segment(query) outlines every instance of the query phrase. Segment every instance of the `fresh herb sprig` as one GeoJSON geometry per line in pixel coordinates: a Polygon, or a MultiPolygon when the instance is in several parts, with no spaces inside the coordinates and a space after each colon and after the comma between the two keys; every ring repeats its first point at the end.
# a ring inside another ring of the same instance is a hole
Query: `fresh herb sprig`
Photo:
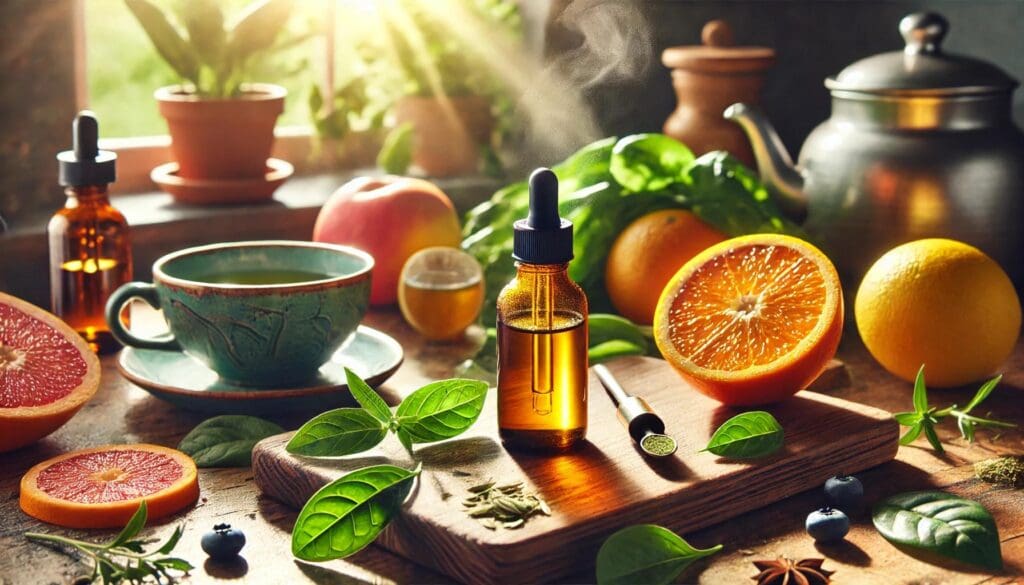
{"type": "Polygon", "coordinates": [[[976,416],[970,413],[992,393],[1001,380],[1001,374],[984,383],[964,408],[958,408],[957,404],[941,409],[931,406],[928,401],[924,372],[926,367],[922,364],[915,379],[913,398],[914,411],[894,414],[894,418],[901,426],[909,427],[899,440],[900,445],[909,445],[923,433],[935,451],[941,454],[946,452],[935,430],[935,426],[943,420],[949,417],[955,418],[962,437],[969,442],[974,442],[975,431],[978,426],[993,428],[1014,428],[1016,424],[976,416]]]}
{"type": "MultiPolygon", "coordinates": [[[[286,447],[290,453],[318,457],[335,457],[363,452],[379,444],[389,432],[394,433],[413,458],[413,444],[433,442],[455,437],[467,430],[478,418],[482,410],[488,387],[486,383],[474,380],[452,379],[429,384],[407,396],[394,412],[375,391],[354,373],[345,369],[350,391],[362,408],[343,408],[326,412],[309,421],[298,430],[286,447]]],[[[400,511],[423,467],[418,464],[411,470],[391,465],[375,465],[357,469],[326,485],[311,496],[300,512],[292,532],[292,552],[295,557],[306,561],[319,562],[347,557],[369,546],[400,511]]]]}
{"type": "Polygon", "coordinates": [[[157,541],[153,539],[136,539],[147,522],[147,506],[144,500],[117,537],[103,545],[53,534],[25,533],[26,538],[36,542],[47,543],[70,548],[86,558],[93,565],[89,580],[94,583],[98,577],[104,585],[111,585],[123,583],[140,584],[149,579],[153,579],[158,583],[174,583],[175,577],[171,571],[186,573],[194,567],[184,559],[166,556],[173,550],[183,534],[183,528],[179,525],[168,540],[154,551],[146,552],[144,547],[157,541]]]}
{"type": "Polygon", "coordinates": [[[299,455],[319,457],[336,457],[360,453],[376,446],[391,432],[395,434],[411,456],[414,444],[435,442],[459,435],[471,426],[480,415],[488,387],[483,381],[464,379],[452,379],[435,382],[418,389],[403,400],[394,413],[378,394],[355,373],[346,368],[346,376],[350,391],[362,408],[339,408],[318,415],[303,425],[285,447],[288,452],[299,455]]]}

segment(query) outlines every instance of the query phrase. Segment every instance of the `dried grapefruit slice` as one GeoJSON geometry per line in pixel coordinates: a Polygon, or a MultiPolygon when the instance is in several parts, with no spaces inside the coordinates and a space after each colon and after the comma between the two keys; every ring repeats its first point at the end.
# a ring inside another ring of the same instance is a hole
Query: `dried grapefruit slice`
{"type": "Polygon", "coordinates": [[[784,399],[810,384],[834,355],[843,329],[843,301],[840,282],[834,266],[822,252],[806,242],[786,235],[758,234],[731,239],[708,248],[683,266],[666,286],[659,301],[654,320],[655,340],[665,358],[700,391],[728,405],[755,405],[784,399]]]}
{"type": "Polygon", "coordinates": [[[96,392],[100,377],[100,362],[79,334],[55,316],[31,304],[0,292],[0,453],[30,444],[53,432],[69,420],[96,392]]]}
{"type": "Polygon", "coordinates": [[[175,513],[194,503],[199,495],[196,466],[192,459],[180,451],[150,444],[113,445],[70,452],[50,459],[31,468],[21,479],[20,505],[23,511],[39,520],[72,528],[106,528],[123,526],[136,511],[142,500],[146,500],[149,518],[158,518],[175,513]]]}

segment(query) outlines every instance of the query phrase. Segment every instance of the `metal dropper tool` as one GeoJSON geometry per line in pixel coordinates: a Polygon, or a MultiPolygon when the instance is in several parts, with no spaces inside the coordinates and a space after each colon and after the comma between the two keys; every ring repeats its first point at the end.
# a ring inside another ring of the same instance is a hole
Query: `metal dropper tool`
{"type": "Polygon", "coordinates": [[[591,367],[616,406],[619,420],[626,426],[630,435],[645,454],[654,457],[666,457],[671,455],[678,449],[675,439],[664,433],[665,425],[663,421],[643,399],[628,394],[617,381],[606,366],[599,364],[591,367]],[[660,449],[654,449],[655,445],[664,446],[660,449]]]}

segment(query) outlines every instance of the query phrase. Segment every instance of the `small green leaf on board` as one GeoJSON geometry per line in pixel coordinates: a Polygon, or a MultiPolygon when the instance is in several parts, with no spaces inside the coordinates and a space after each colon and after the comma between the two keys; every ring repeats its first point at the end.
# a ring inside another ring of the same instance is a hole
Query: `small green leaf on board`
{"type": "Polygon", "coordinates": [[[248,467],[251,463],[251,452],[256,443],[265,438],[285,432],[283,428],[276,424],[256,417],[240,415],[221,415],[205,420],[190,431],[178,445],[178,449],[192,457],[198,467],[248,467]]]}
{"type": "Polygon", "coordinates": [[[618,531],[609,537],[600,548],[596,562],[596,576],[598,585],[630,585],[640,583],[655,585],[666,585],[674,582],[681,573],[696,560],[712,555],[723,549],[722,544],[706,549],[696,549],[672,531],[659,526],[650,524],[631,526],[618,531]]]}
{"type": "Polygon", "coordinates": [[[739,459],[756,458],[773,454],[783,446],[784,434],[782,427],[770,413],[762,411],[751,411],[734,416],[721,425],[712,436],[705,450],[722,457],[739,459]]]}
{"type": "Polygon", "coordinates": [[[377,465],[356,470],[323,487],[309,499],[299,514],[292,532],[292,552],[295,557],[307,561],[319,562],[348,557],[372,543],[399,511],[413,484],[418,472],[390,465],[377,465]]]}
{"type": "Polygon", "coordinates": [[[390,408],[377,392],[372,388],[360,377],[348,368],[345,368],[347,383],[349,389],[355,399],[365,410],[383,423],[389,423],[392,418],[392,413],[390,408]]]}
{"type": "Polygon", "coordinates": [[[898,494],[886,499],[875,506],[872,519],[875,527],[882,536],[895,545],[958,560],[962,562],[992,569],[1001,569],[1003,564],[997,528],[991,514],[978,502],[939,491],[921,491],[898,494]]]}
{"type": "Polygon", "coordinates": [[[478,380],[464,379],[450,379],[429,384],[414,392],[404,399],[397,409],[398,429],[405,432],[413,443],[427,443],[451,438],[460,434],[470,427],[477,419],[481,413],[488,388],[487,384],[478,380]]]}
{"type": "Polygon", "coordinates": [[[363,452],[379,444],[386,436],[388,428],[384,423],[362,408],[339,408],[322,413],[304,424],[295,434],[285,448],[289,453],[308,456],[327,457],[338,457],[363,452]]]}

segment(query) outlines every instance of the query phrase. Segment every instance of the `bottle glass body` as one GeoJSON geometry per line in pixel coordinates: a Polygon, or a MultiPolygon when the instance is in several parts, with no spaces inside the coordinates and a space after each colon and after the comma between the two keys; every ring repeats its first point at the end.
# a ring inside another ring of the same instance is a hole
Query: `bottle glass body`
{"type": "Polygon", "coordinates": [[[52,216],[48,226],[50,265],[51,303],[53,312],[81,334],[95,351],[105,353],[117,349],[118,345],[110,334],[103,313],[108,296],[117,288],[132,279],[132,264],[129,229],[124,216],[110,204],[106,186],[77,186],[66,188],[67,199],[65,207],[52,216]]]}
{"type": "Polygon", "coordinates": [[[513,448],[548,450],[566,450],[585,438],[587,424],[588,344],[587,314],[588,304],[582,289],[567,276],[568,264],[544,265],[517,263],[517,276],[501,291],[497,303],[498,357],[498,401],[499,433],[504,443],[513,448]]]}

